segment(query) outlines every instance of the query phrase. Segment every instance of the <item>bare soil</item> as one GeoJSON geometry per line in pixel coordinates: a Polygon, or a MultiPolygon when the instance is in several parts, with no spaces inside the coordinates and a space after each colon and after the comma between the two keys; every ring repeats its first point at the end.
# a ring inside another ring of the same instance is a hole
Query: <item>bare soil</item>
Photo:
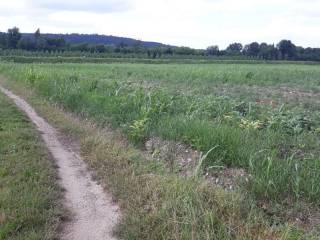
{"type": "Polygon", "coordinates": [[[277,86],[259,86],[255,85],[249,86],[245,85],[239,86],[234,86],[224,85],[216,88],[215,91],[218,94],[224,96],[233,96],[242,95],[249,96],[258,103],[275,106],[278,104],[277,101],[284,102],[299,101],[304,100],[308,100],[312,99],[313,101],[320,96],[320,92],[318,89],[310,90],[296,88],[283,85],[277,86]]]}
{"type": "MultiPolygon", "coordinates": [[[[193,175],[196,167],[199,162],[202,153],[182,143],[173,141],[165,140],[157,137],[153,137],[146,141],[145,146],[147,153],[151,154],[151,159],[164,162],[169,169],[173,170],[177,170],[181,176],[189,177],[193,175]]],[[[239,168],[230,168],[222,167],[215,169],[207,169],[205,175],[205,180],[209,183],[221,187],[226,190],[229,191],[235,190],[238,186],[248,183],[252,177],[243,169],[239,168]]]]}
{"type": "Polygon", "coordinates": [[[176,167],[182,176],[191,176],[193,173],[195,167],[199,160],[200,156],[200,152],[189,147],[184,144],[178,142],[166,140],[157,137],[153,137],[146,141],[145,146],[147,153],[151,154],[151,158],[154,160],[165,162],[167,167],[171,168],[172,171],[176,167]]]}
{"type": "Polygon", "coordinates": [[[25,101],[8,90],[0,86],[0,90],[12,100],[30,119],[37,127],[38,131],[40,132],[45,143],[55,160],[58,167],[61,186],[65,189],[65,197],[64,202],[66,206],[72,214],[70,221],[64,223],[59,237],[63,240],[110,240],[115,239],[112,234],[113,228],[118,221],[120,215],[118,206],[112,200],[110,195],[104,192],[103,187],[93,180],[91,175],[77,151],[73,149],[71,144],[67,141],[60,141],[55,129],[36,113],[34,109],[25,101]]]}

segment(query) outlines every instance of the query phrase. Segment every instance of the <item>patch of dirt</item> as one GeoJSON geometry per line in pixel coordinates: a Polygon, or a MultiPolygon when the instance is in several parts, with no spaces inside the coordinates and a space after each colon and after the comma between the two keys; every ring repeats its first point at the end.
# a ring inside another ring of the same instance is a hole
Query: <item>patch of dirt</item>
{"type": "Polygon", "coordinates": [[[256,102],[261,104],[270,105],[274,107],[279,103],[273,99],[277,99],[283,101],[290,101],[295,100],[295,101],[303,99],[318,98],[320,97],[320,91],[305,90],[287,86],[282,85],[277,87],[269,86],[259,86],[253,85],[251,86],[245,85],[241,86],[221,86],[215,89],[216,93],[223,95],[231,96],[238,95],[243,95],[250,94],[247,96],[251,96],[252,100],[256,99],[256,102]]]}
{"type": "Polygon", "coordinates": [[[303,201],[299,201],[298,206],[293,199],[287,198],[281,205],[277,206],[266,200],[262,200],[258,202],[258,207],[260,207],[266,214],[275,219],[279,218],[280,219],[285,222],[290,223],[303,229],[308,232],[315,230],[320,230],[320,209],[310,205],[310,204],[303,201]]]}
{"type": "Polygon", "coordinates": [[[152,157],[152,159],[165,162],[167,167],[169,167],[172,171],[176,169],[184,176],[191,176],[193,173],[193,171],[200,158],[200,152],[189,147],[184,144],[177,142],[173,141],[163,140],[157,137],[155,137],[150,139],[145,143],[145,147],[147,151],[152,157]]]}
{"type": "Polygon", "coordinates": [[[60,181],[61,186],[65,189],[65,204],[72,214],[70,221],[65,222],[60,236],[62,240],[102,240],[106,239],[111,240],[115,238],[112,235],[112,231],[120,216],[119,209],[112,201],[112,197],[104,192],[102,186],[92,180],[92,176],[77,151],[74,150],[71,143],[67,141],[59,141],[56,130],[37,114],[31,106],[22,99],[6,89],[0,86],[0,90],[11,99],[12,99],[19,108],[26,113],[26,114],[36,126],[58,166],[60,181]]]}
{"type": "Polygon", "coordinates": [[[239,186],[245,184],[249,182],[251,177],[244,169],[240,168],[223,168],[221,169],[215,170],[211,170],[206,173],[205,176],[206,181],[207,181],[221,187],[226,190],[230,191],[234,190],[239,186]]]}
{"type": "MultiPolygon", "coordinates": [[[[155,137],[150,139],[145,143],[145,147],[148,153],[151,154],[153,160],[165,162],[166,166],[172,171],[176,170],[183,176],[188,177],[192,176],[199,161],[201,154],[202,153],[189,147],[184,144],[178,142],[165,140],[155,137]]],[[[236,187],[246,183],[250,181],[250,175],[246,173],[245,169],[237,168],[227,168],[223,167],[219,169],[211,169],[206,172],[205,176],[205,180],[209,183],[223,188],[230,191],[236,189],[236,187]]]]}
{"type": "Polygon", "coordinates": [[[5,223],[6,217],[5,213],[0,213],[0,225],[4,224],[5,223]]]}
{"type": "MultiPolygon", "coordinates": [[[[311,91],[296,89],[285,86],[280,86],[278,89],[278,91],[283,97],[288,98],[307,98],[320,97],[320,92],[311,91]]],[[[273,88],[271,91],[274,90],[273,88]]]]}

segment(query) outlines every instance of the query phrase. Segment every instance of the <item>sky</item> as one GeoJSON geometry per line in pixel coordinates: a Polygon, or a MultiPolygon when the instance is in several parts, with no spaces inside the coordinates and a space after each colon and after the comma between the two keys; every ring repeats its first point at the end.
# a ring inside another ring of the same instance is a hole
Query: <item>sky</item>
{"type": "Polygon", "coordinates": [[[14,26],[19,27],[21,32],[34,32],[38,28],[44,33],[94,33],[134,38],[146,41],[155,41],[178,46],[187,46],[195,48],[205,48],[211,45],[217,45],[222,49],[232,42],[238,42],[245,44],[255,41],[260,42],[277,43],[282,39],[290,39],[298,46],[320,47],[320,0],[0,0],[0,31],[5,31],[14,26]]]}

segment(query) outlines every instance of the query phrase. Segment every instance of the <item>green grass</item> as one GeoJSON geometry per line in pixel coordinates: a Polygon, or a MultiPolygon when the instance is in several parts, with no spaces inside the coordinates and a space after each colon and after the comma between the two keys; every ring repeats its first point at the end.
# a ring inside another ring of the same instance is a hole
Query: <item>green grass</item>
{"type": "Polygon", "coordinates": [[[113,127],[121,128],[134,143],[141,144],[150,137],[156,135],[164,138],[183,142],[205,152],[213,147],[218,146],[207,158],[205,166],[221,164],[231,167],[243,167],[257,179],[268,179],[273,187],[265,187],[260,180],[252,182],[251,190],[260,198],[265,197],[274,200],[280,200],[288,194],[297,199],[301,197],[320,205],[320,187],[318,175],[313,173],[318,171],[319,141],[320,113],[301,106],[294,107],[278,103],[277,107],[244,100],[236,96],[218,96],[214,94],[196,94],[205,86],[211,86],[224,83],[219,77],[229,75],[231,85],[255,84],[260,85],[277,85],[286,83],[293,86],[299,84],[303,87],[318,85],[320,72],[316,66],[308,65],[225,65],[221,64],[211,65],[143,65],[139,64],[83,65],[68,64],[64,65],[28,65],[10,64],[2,66],[2,71],[34,88],[44,97],[62,105],[67,109],[78,114],[95,119],[100,124],[105,125],[111,123],[113,127]],[[275,169],[267,176],[265,171],[257,171],[264,159],[272,159],[275,169]],[[181,91],[173,92],[169,87],[179,87],[181,91]],[[191,86],[195,86],[191,94],[187,91],[191,86]],[[282,170],[278,173],[274,170],[280,165],[282,170]],[[295,152],[303,152],[303,156],[296,156],[295,152]],[[296,170],[291,166],[305,166],[296,170]],[[312,177],[312,181],[299,175],[312,177]],[[247,72],[253,73],[249,80],[247,72]],[[293,179],[299,179],[299,184],[295,183],[293,179]],[[254,124],[258,124],[259,129],[255,129],[254,124]],[[160,87],[155,86],[152,82],[156,82],[160,87]]]}
{"type": "Polygon", "coordinates": [[[55,239],[58,226],[62,211],[59,201],[61,194],[60,190],[56,183],[57,178],[53,169],[53,165],[34,127],[24,115],[17,110],[17,108],[0,93],[0,240],[18,240],[55,239]]]}
{"type": "Polygon", "coordinates": [[[269,217],[257,207],[257,203],[249,193],[237,191],[233,192],[227,192],[204,182],[199,178],[183,178],[165,170],[161,162],[154,163],[148,159],[139,151],[124,141],[123,136],[116,132],[100,128],[88,120],[76,118],[60,110],[19,83],[6,81],[6,85],[22,96],[35,107],[38,112],[43,116],[61,132],[80,142],[82,156],[91,168],[96,171],[96,176],[106,187],[120,206],[122,217],[116,232],[119,239],[208,239],[281,239],[285,240],[312,239],[318,239],[316,233],[306,234],[301,230],[275,217],[269,217]]]}
{"type": "Polygon", "coordinates": [[[223,84],[234,85],[243,84],[263,86],[286,84],[292,86],[314,87],[319,88],[319,76],[320,74],[319,65],[289,64],[257,64],[253,63],[235,64],[225,64],[221,63],[207,64],[146,64],[124,63],[96,64],[81,64],[81,68],[78,64],[67,63],[63,64],[11,64],[1,63],[1,68],[5,68],[9,67],[17,70],[16,75],[18,76],[20,70],[29,70],[32,66],[37,74],[49,74],[59,78],[64,78],[74,75],[78,77],[93,80],[114,80],[119,81],[144,82],[161,86],[167,88],[181,88],[198,91],[211,90],[218,84],[223,84]]]}
{"type": "MultiPolygon", "coordinates": [[[[42,97],[84,118],[89,118],[102,127],[111,126],[122,131],[136,146],[141,146],[149,137],[156,136],[185,143],[205,153],[214,146],[215,148],[203,162],[203,170],[211,166],[222,165],[229,167],[244,168],[252,177],[250,183],[242,189],[255,201],[267,201],[282,205],[289,199],[295,203],[306,202],[312,206],[320,206],[320,171],[319,146],[320,134],[319,87],[320,71],[316,65],[273,64],[164,64],[160,65],[148,64],[60,64],[56,65],[40,64],[1,64],[0,71],[22,86],[28,86],[33,89],[42,97]],[[285,95],[280,90],[279,95],[260,95],[265,92],[274,91],[281,87],[285,87],[285,95]],[[287,96],[292,89],[295,93],[291,98],[287,96]],[[218,92],[225,88],[227,92],[218,92]],[[258,96],[258,99],[246,95],[258,96]],[[260,100],[268,102],[262,104],[260,100]]],[[[188,192],[187,197],[194,196],[200,193],[188,192]]],[[[199,220],[193,215],[187,215],[189,219],[199,220]]],[[[198,200],[192,202],[191,206],[203,208],[195,204],[198,200]]],[[[179,224],[178,233],[184,232],[179,224]]],[[[191,234],[189,224],[187,234],[191,234]]],[[[140,193],[136,198],[143,199],[140,193]]],[[[222,226],[218,228],[225,234],[222,226]]],[[[165,199],[164,204],[172,199],[165,199]]],[[[223,236],[232,237],[229,233],[223,236]]]]}

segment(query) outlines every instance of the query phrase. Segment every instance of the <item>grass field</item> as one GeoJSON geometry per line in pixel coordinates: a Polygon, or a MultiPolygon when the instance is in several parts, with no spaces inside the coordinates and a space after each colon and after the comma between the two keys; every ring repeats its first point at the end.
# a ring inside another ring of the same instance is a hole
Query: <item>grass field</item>
{"type": "MultiPolygon", "coordinates": [[[[320,205],[320,161],[319,157],[320,123],[320,71],[318,65],[286,64],[120,64],[21,64],[5,63],[0,65],[0,72],[21,86],[27,86],[52,103],[56,103],[84,119],[89,118],[101,127],[110,126],[123,132],[131,142],[141,147],[149,139],[155,136],[184,143],[205,153],[214,148],[203,161],[199,171],[204,174],[214,167],[242,168],[250,175],[250,181],[239,190],[248,201],[234,203],[243,207],[246,214],[241,225],[240,230],[247,229],[239,239],[253,239],[258,236],[265,240],[266,235],[255,232],[252,217],[257,216],[263,222],[259,228],[270,233],[274,231],[265,226],[271,224],[271,228],[280,223],[284,225],[275,231],[283,239],[302,239],[300,232],[287,233],[286,223],[290,223],[295,212],[303,213],[312,212],[301,225],[311,225],[309,218],[314,219],[320,205]],[[256,205],[257,209],[247,209],[248,204],[256,205]],[[271,206],[266,210],[265,205],[271,206]],[[263,207],[259,209],[261,202],[263,207]]],[[[216,190],[201,190],[198,180],[181,180],[171,175],[157,181],[149,179],[150,185],[157,184],[161,187],[137,195],[133,194],[139,187],[134,185],[131,192],[138,200],[152,198],[154,191],[161,196],[154,206],[154,225],[150,224],[150,230],[139,236],[137,228],[126,232],[126,237],[136,239],[143,236],[152,239],[165,236],[169,239],[188,239],[189,234],[197,234],[193,239],[203,239],[207,236],[215,236],[219,239],[232,239],[235,233],[229,230],[234,227],[224,215],[240,217],[242,210],[226,207],[232,212],[218,213],[209,207],[209,202],[217,196],[216,190]],[[176,214],[182,218],[180,224],[170,226],[165,232],[161,228],[160,235],[153,235],[156,223],[169,224],[164,218],[176,214]],[[170,208],[163,212],[159,211],[163,203],[170,208]],[[215,228],[215,233],[207,231],[215,228]],[[200,208],[202,212],[193,212],[200,208]],[[190,221],[190,224],[181,224],[190,221]]],[[[144,226],[142,222],[136,222],[137,213],[131,213],[133,219],[128,218],[126,223],[144,226]]],[[[220,201],[215,201],[219,209],[223,208],[220,201]]],[[[113,179],[117,187],[122,181],[113,179]]],[[[144,218],[146,225],[152,220],[144,218]]],[[[132,181],[143,181],[139,178],[132,181]]],[[[128,183],[121,183],[127,187],[128,183]]]]}
{"type": "Polygon", "coordinates": [[[62,209],[59,200],[61,196],[61,191],[56,183],[56,174],[49,156],[45,150],[40,138],[36,132],[34,127],[24,115],[18,111],[19,110],[0,93],[0,240],[18,240],[55,239],[60,218],[62,215],[62,209]]]}

